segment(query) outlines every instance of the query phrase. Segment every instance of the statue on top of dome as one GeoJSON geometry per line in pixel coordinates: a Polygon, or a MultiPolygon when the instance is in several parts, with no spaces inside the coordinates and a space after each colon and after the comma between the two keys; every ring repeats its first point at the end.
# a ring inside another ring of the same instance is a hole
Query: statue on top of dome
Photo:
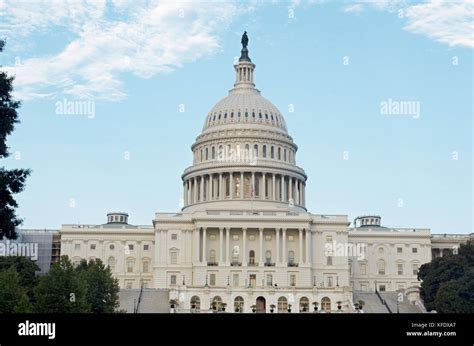
{"type": "Polygon", "coordinates": [[[244,31],[244,35],[243,33],[241,41],[243,48],[247,48],[249,39],[248,38],[247,33],[248,32],[244,31]]]}

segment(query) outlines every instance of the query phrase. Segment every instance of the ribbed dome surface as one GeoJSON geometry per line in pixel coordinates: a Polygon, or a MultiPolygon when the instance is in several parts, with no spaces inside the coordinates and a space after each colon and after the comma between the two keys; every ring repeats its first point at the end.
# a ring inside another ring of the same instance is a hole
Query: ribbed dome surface
{"type": "Polygon", "coordinates": [[[267,99],[260,95],[259,91],[255,89],[243,89],[239,90],[233,89],[229,95],[221,100],[212,108],[207,117],[203,130],[219,125],[230,124],[236,124],[241,123],[246,124],[253,123],[261,125],[272,126],[287,131],[286,125],[283,117],[278,109],[267,99]]]}

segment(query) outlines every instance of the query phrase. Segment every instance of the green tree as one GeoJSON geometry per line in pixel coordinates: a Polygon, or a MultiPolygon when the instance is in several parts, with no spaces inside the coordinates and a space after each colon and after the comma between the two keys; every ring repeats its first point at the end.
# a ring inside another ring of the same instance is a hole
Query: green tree
{"type": "Polygon", "coordinates": [[[32,308],[25,290],[20,283],[20,276],[17,272],[14,267],[11,267],[6,270],[0,271],[0,313],[26,313],[31,312],[32,308]]]}
{"type": "Polygon", "coordinates": [[[40,270],[35,261],[31,260],[29,257],[19,256],[2,256],[0,259],[0,272],[5,271],[13,267],[19,275],[20,280],[20,284],[27,292],[30,298],[32,297],[32,292],[34,288],[38,282],[38,278],[35,273],[40,270]]]}
{"type": "Polygon", "coordinates": [[[62,256],[59,261],[53,264],[49,272],[40,278],[39,284],[34,290],[34,296],[36,301],[35,308],[36,312],[45,313],[75,313],[90,312],[90,307],[86,299],[86,287],[79,277],[71,262],[67,256],[62,256]]]}
{"type": "Polygon", "coordinates": [[[119,300],[118,295],[119,289],[118,280],[112,276],[110,268],[104,265],[100,259],[87,261],[83,260],[76,269],[80,279],[86,286],[86,299],[91,308],[91,313],[111,313],[115,312],[119,305],[119,300]]]}
{"type": "Polygon", "coordinates": [[[435,310],[441,313],[453,313],[474,312],[474,244],[469,242],[466,244],[462,244],[459,249],[457,254],[452,254],[434,259],[429,263],[422,265],[418,273],[418,279],[423,280],[420,290],[421,297],[423,298],[425,306],[428,310],[435,310]]]}
{"type": "MultiPolygon", "coordinates": [[[[27,169],[17,169],[7,170],[3,167],[0,167],[0,240],[5,237],[11,239],[17,239],[16,227],[23,223],[21,219],[17,217],[15,210],[19,205],[13,197],[14,194],[18,194],[24,189],[26,179],[31,171],[27,169]]],[[[8,149],[6,142],[6,137],[12,133],[15,127],[15,124],[19,123],[17,110],[20,106],[20,102],[14,100],[12,96],[13,86],[13,77],[8,75],[4,72],[0,70],[0,158],[4,158],[9,156],[8,149]]],[[[0,52],[2,52],[5,44],[4,40],[0,40],[0,52]]]]}

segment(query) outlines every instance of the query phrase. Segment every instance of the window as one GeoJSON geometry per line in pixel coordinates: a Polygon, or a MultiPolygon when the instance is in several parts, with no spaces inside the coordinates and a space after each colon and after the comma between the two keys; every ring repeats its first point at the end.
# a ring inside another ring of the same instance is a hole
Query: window
{"type": "Polygon", "coordinates": [[[295,254],[293,250],[290,250],[288,253],[288,263],[290,264],[294,264],[294,260],[295,254]]]}
{"type": "Polygon", "coordinates": [[[377,263],[378,273],[380,275],[385,275],[385,262],[383,260],[379,260],[377,263]]]}
{"type": "Polygon", "coordinates": [[[271,146],[270,153],[270,158],[273,159],[274,159],[274,148],[275,147],[271,146]]]}
{"type": "Polygon", "coordinates": [[[96,244],[90,244],[90,248],[91,250],[95,250],[96,248],[96,244]]]}
{"type": "Polygon", "coordinates": [[[266,158],[266,145],[263,145],[262,152],[262,157],[265,158],[266,158]]]}
{"type": "Polygon", "coordinates": [[[238,287],[239,285],[239,274],[233,274],[233,287],[238,287]]]}
{"type": "Polygon", "coordinates": [[[212,150],[212,155],[211,153],[212,157],[211,155],[212,159],[215,159],[215,148],[213,145],[212,150]]]}
{"type": "Polygon", "coordinates": [[[359,265],[360,273],[360,274],[365,275],[367,274],[367,264],[363,263],[359,265]]]}
{"type": "Polygon", "coordinates": [[[328,276],[327,279],[327,286],[329,287],[333,287],[333,278],[332,276],[328,276]]]}
{"type": "Polygon", "coordinates": [[[222,307],[222,298],[218,296],[215,296],[212,301],[211,306],[214,311],[221,311],[222,307]]]}
{"type": "Polygon", "coordinates": [[[302,312],[308,312],[309,310],[309,299],[306,297],[302,297],[299,302],[299,311],[302,312]]]}
{"type": "Polygon", "coordinates": [[[321,301],[321,309],[325,311],[331,311],[331,300],[327,297],[323,297],[321,301]]]}
{"type": "Polygon", "coordinates": [[[128,246],[129,250],[134,250],[134,245],[133,244],[129,244],[128,246]]]}
{"type": "Polygon", "coordinates": [[[403,250],[401,247],[397,247],[397,253],[402,253],[402,249],[403,250]]]}
{"type": "Polygon", "coordinates": [[[74,247],[75,250],[80,250],[81,248],[81,244],[75,244],[74,247]]]}
{"type": "Polygon", "coordinates": [[[288,303],[286,297],[280,297],[278,300],[278,304],[277,308],[279,313],[283,313],[287,312],[288,308],[288,303]]]}
{"type": "Polygon", "coordinates": [[[268,249],[265,253],[265,260],[267,264],[270,264],[272,260],[272,257],[270,249],[269,251],[268,249]]]}
{"type": "Polygon", "coordinates": [[[209,252],[209,262],[212,263],[216,263],[216,250],[212,249],[209,252]]]}
{"type": "Polygon", "coordinates": [[[177,280],[177,276],[175,275],[171,275],[170,278],[170,284],[172,285],[176,285],[177,280]]]}
{"type": "Polygon", "coordinates": [[[200,311],[200,298],[197,296],[193,296],[190,301],[191,307],[192,310],[196,311],[200,311]]]}
{"type": "Polygon", "coordinates": [[[108,260],[107,263],[110,268],[111,272],[114,272],[115,270],[115,258],[111,256],[108,260]]]}
{"type": "Polygon", "coordinates": [[[273,286],[272,274],[271,276],[271,274],[267,274],[266,276],[266,280],[267,286],[273,286]]]}
{"type": "Polygon", "coordinates": [[[385,292],[386,290],[386,286],[384,285],[379,285],[379,291],[381,292],[385,292]]]}
{"type": "Polygon", "coordinates": [[[296,287],[296,274],[291,274],[290,277],[290,286],[294,287],[295,285],[296,287]]]}
{"type": "Polygon", "coordinates": [[[109,245],[109,249],[112,250],[116,249],[115,248],[114,244],[110,244],[112,245],[109,245]]]}
{"type": "Polygon", "coordinates": [[[412,249],[412,253],[417,253],[418,251],[419,250],[415,247],[413,248],[412,249]]]}
{"type": "Polygon", "coordinates": [[[249,263],[250,265],[254,265],[255,263],[255,252],[254,250],[250,250],[249,255],[249,263]]]}
{"type": "Polygon", "coordinates": [[[177,235],[178,234],[174,233],[171,235],[171,239],[173,240],[177,240],[177,235]]]}
{"type": "Polygon", "coordinates": [[[327,259],[327,264],[328,266],[332,266],[333,265],[332,256],[328,256],[326,257],[327,259]]]}
{"type": "Polygon", "coordinates": [[[143,249],[145,250],[143,251],[148,251],[149,249],[149,245],[147,244],[145,244],[143,249]]]}
{"type": "Polygon", "coordinates": [[[413,275],[417,275],[418,273],[418,266],[417,264],[413,264],[412,267],[412,271],[413,275]]]}
{"type": "Polygon", "coordinates": [[[250,274],[249,277],[249,287],[255,288],[256,286],[256,274],[250,274]]]}
{"type": "Polygon", "coordinates": [[[281,149],[279,146],[278,151],[277,159],[280,160],[281,160],[281,149]]]}
{"type": "Polygon", "coordinates": [[[403,275],[403,264],[398,264],[397,267],[398,275],[403,275]]]}
{"type": "Polygon", "coordinates": [[[212,273],[214,274],[210,274],[209,279],[209,285],[211,286],[215,286],[216,284],[216,274],[212,273]]]}
{"type": "Polygon", "coordinates": [[[284,161],[286,161],[287,155],[287,151],[288,150],[284,149],[284,161]]]}
{"type": "Polygon", "coordinates": [[[126,283],[126,287],[127,289],[131,289],[133,285],[133,282],[131,281],[127,281],[126,283]]]}
{"type": "Polygon", "coordinates": [[[170,263],[173,264],[177,264],[178,253],[174,251],[170,253],[170,263]]]}
{"type": "Polygon", "coordinates": [[[258,144],[254,145],[254,153],[255,157],[258,157],[258,145],[256,145],[258,144]]]}
{"type": "Polygon", "coordinates": [[[242,313],[244,310],[244,299],[240,296],[239,296],[234,299],[234,311],[242,313]]]}
{"type": "Polygon", "coordinates": [[[148,273],[149,271],[149,263],[148,261],[144,261],[143,264],[143,273],[148,273]]]}
{"type": "Polygon", "coordinates": [[[133,272],[134,262],[133,260],[128,260],[127,263],[127,272],[129,273],[133,272]]]}

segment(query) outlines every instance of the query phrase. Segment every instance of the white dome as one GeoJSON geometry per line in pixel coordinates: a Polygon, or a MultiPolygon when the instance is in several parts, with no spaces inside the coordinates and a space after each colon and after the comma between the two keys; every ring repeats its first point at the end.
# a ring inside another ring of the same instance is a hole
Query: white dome
{"type": "Polygon", "coordinates": [[[215,126],[242,124],[257,124],[265,126],[276,127],[287,133],[285,121],[279,110],[267,99],[260,95],[259,91],[255,89],[233,89],[228,96],[219,101],[211,110],[208,114],[203,130],[209,129],[215,126]]]}

